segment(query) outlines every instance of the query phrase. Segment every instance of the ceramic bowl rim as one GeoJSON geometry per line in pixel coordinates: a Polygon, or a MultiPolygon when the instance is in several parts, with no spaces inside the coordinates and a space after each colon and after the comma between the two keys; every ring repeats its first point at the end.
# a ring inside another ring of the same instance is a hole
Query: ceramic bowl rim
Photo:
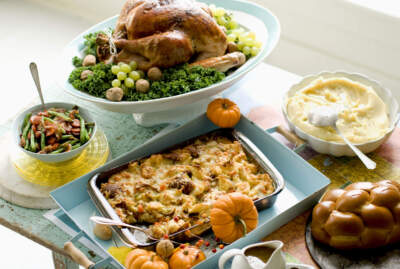
{"type": "MultiPolygon", "coordinates": [[[[73,158],[74,157],[91,143],[97,132],[98,127],[96,122],[87,109],[80,106],[78,106],[80,111],[82,111],[86,114],[86,118],[89,118],[91,122],[94,122],[94,127],[93,132],[91,136],[87,142],[79,147],[68,152],[57,153],[53,155],[47,154],[41,154],[34,152],[29,151],[20,146],[20,137],[21,131],[16,129],[19,129],[22,121],[25,118],[21,116],[25,115],[30,112],[38,112],[42,107],[41,103],[28,108],[17,114],[13,122],[12,127],[12,133],[14,144],[25,153],[41,161],[46,162],[62,162],[55,160],[54,161],[48,160],[44,161],[41,157],[48,159],[53,159],[52,157],[54,156],[54,159],[59,159],[68,155],[72,156],[61,161],[65,161],[73,158]]],[[[59,108],[57,107],[63,108],[77,105],[75,104],[64,102],[45,102],[46,108],[53,107],[59,108]]]]}
{"type": "MultiPolygon", "coordinates": [[[[292,85],[285,93],[283,97],[282,107],[282,111],[287,122],[307,137],[309,137],[317,141],[322,143],[326,143],[337,146],[345,146],[347,144],[333,141],[327,141],[309,134],[301,129],[290,120],[287,113],[287,105],[288,97],[289,93],[294,87],[299,86],[305,81],[313,78],[316,79],[325,75],[333,75],[337,74],[338,77],[350,79],[354,76],[361,78],[371,83],[376,85],[386,92],[386,94],[393,99],[397,112],[394,116],[390,123],[391,125],[385,133],[381,136],[373,140],[362,143],[353,143],[353,145],[358,146],[362,146],[376,143],[380,143],[384,140],[387,135],[391,134],[398,124],[400,120],[400,111],[399,104],[393,96],[393,94],[388,88],[384,87],[377,81],[368,77],[368,76],[355,72],[349,72],[342,70],[337,70],[333,71],[322,71],[317,74],[313,74],[305,76],[298,82],[292,85]]],[[[390,108],[392,108],[390,104],[384,103],[390,108]]],[[[297,91],[301,90],[300,87],[297,91]]],[[[357,82],[362,83],[358,81],[357,82]]]]}

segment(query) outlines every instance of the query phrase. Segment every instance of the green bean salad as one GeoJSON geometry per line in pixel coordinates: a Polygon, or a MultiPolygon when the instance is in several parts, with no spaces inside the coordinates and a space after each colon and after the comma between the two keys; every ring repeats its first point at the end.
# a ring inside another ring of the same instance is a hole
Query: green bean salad
{"type": "Polygon", "coordinates": [[[54,154],[71,151],[87,143],[93,134],[94,127],[94,123],[90,122],[86,122],[79,112],[79,108],[76,106],[69,110],[62,108],[52,108],[35,113],[28,113],[24,118],[21,130],[20,141],[20,146],[26,150],[36,153],[43,154],[54,154]]]}

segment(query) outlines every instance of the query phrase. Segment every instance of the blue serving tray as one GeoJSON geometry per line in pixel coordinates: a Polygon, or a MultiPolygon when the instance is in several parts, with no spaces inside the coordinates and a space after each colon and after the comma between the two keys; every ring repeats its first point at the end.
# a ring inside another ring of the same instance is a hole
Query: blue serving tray
{"type": "MultiPolygon", "coordinates": [[[[253,122],[243,116],[235,128],[249,138],[265,155],[281,173],[285,181],[285,188],[279,195],[275,204],[270,208],[259,212],[259,224],[257,228],[242,238],[214,254],[195,267],[196,269],[205,268],[217,268],[218,259],[224,251],[234,248],[240,248],[260,240],[264,237],[311,207],[317,202],[331,181],[293,151],[277,141],[272,135],[259,127],[253,122]]],[[[106,251],[113,243],[100,240],[93,236],[92,225],[88,218],[98,213],[87,192],[87,181],[95,174],[120,165],[138,157],[155,153],[173,145],[219,128],[211,123],[204,114],[181,126],[166,132],[161,136],[156,137],[127,153],[111,161],[99,168],[52,192],[51,196],[65,213],[70,217],[83,234],[104,250],[105,255],[109,255],[106,251]]]]}

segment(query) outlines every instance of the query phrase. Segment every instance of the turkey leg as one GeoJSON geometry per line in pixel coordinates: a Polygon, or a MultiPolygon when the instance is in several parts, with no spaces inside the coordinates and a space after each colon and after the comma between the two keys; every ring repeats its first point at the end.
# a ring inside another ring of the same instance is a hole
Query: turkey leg
{"type": "Polygon", "coordinates": [[[162,68],[188,62],[194,52],[191,40],[183,33],[179,31],[172,31],[156,34],[146,37],[132,40],[122,39],[115,40],[114,42],[117,48],[121,49],[121,51],[116,58],[117,62],[124,61],[128,54],[132,54],[137,55],[134,57],[145,57],[139,63],[139,69],[146,70],[154,66],[162,68]]]}
{"type": "Polygon", "coordinates": [[[246,60],[246,56],[243,53],[239,52],[234,52],[222,56],[214,57],[194,62],[188,66],[201,66],[207,68],[213,68],[221,72],[225,72],[231,68],[244,64],[246,60]]]}

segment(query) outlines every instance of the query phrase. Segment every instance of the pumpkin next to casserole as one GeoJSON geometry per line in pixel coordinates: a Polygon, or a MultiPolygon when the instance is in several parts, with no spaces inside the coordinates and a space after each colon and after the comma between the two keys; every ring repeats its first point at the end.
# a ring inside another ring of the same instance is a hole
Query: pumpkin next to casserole
{"type": "MultiPolygon", "coordinates": [[[[101,184],[101,191],[122,221],[129,224],[142,223],[151,224],[150,229],[153,237],[160,238],[164,235],[173,233],[193,225],[204,222],[209,219],[210,211],[214,202],[222,195],[233,192],[239,192],[248,196],[254,200],[264,197],[274,191],[272,180],[269,175],[262,170],[247,156],[239,142],[220,135],[209,135],[198,138],[191,144],[160,154],[154,154],[149,157],[129,163],[128,168],[111,176],[106,183],[101,184]]],[[[192,233],[199,234],[206,229],[199,230],[193,229],[192,233]]]]}

